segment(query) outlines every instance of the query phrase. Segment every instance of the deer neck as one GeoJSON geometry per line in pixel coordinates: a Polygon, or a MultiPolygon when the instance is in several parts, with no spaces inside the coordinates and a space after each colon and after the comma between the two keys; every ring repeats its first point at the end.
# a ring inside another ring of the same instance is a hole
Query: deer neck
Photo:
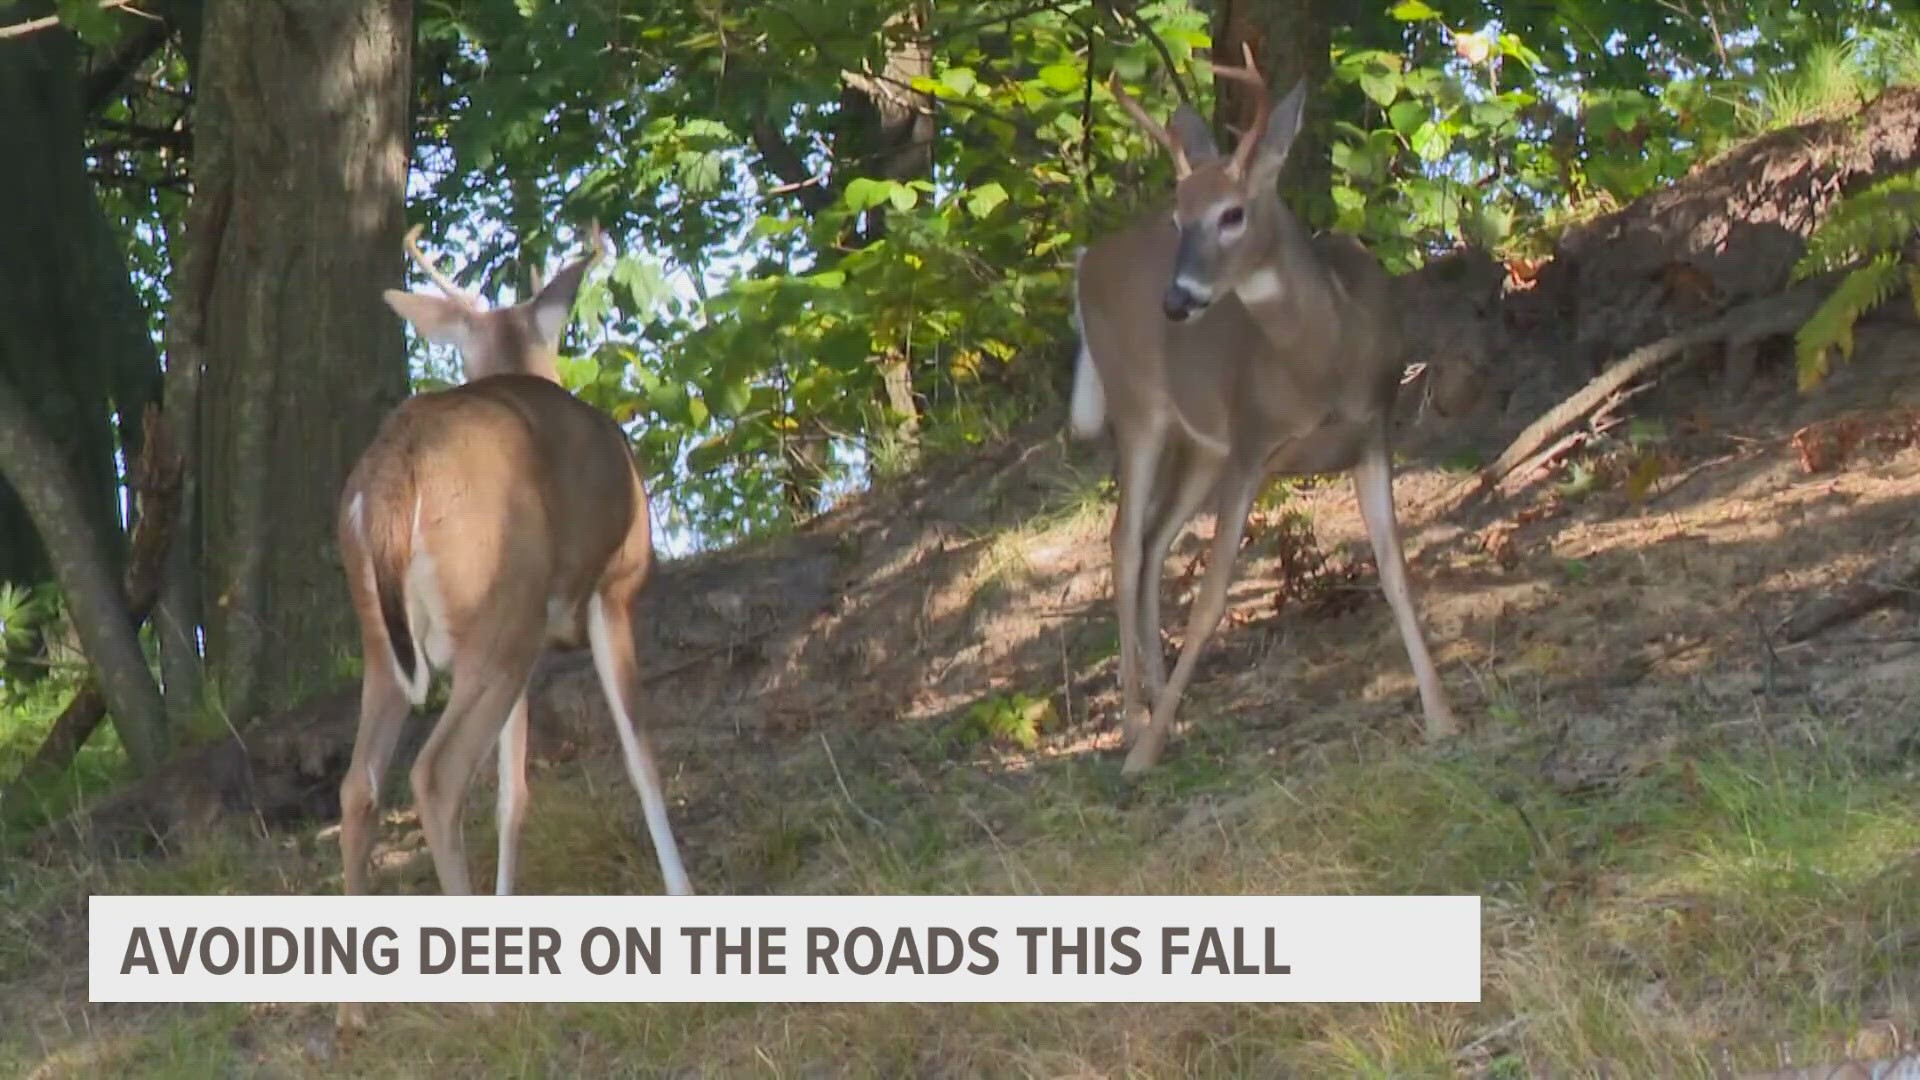
{"type": "Polygon", "coordinates": [[[1317,327],[1332,325],[1343,289],[1313,253],[1311,239],[1299,222],[1276,201],[1275,215],[1264,258],[1235,288],[1235,294],[1271,345],[1285,351],[1317,327]]]}
{"type": "Polygon", "coordinates": [[[562,386],[555,358],[551,356],[525,357],[521,363],[477,366],[465,371],[467,383],[495,375],[524,375],[538,377],[562,386]]]}

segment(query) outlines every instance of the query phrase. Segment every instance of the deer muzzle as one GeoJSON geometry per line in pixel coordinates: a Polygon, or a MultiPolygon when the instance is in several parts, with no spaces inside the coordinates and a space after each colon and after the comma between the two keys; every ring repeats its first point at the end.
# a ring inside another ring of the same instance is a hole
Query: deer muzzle
{"type": "Polygon", "coordinates": [[[1163,296],[1163,310],[1167,318],[1174,322],[1184,322],[1194,314],[1207,306],[1208,299],[1195,291],[1191,286],[1177,279],[1167,289],[1163,296]]]}

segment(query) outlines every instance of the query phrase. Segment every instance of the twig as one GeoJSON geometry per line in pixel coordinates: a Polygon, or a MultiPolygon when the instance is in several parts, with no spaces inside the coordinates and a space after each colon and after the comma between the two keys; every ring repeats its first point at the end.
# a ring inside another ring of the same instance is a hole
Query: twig
{"type": "MultiPolygon", "coordinates": [[[[55,14],[25,21],[20,23],[0,27],[0,41],[22,36],[59,25],[61,21],[59,16],[55,14]]],[[[157,17],[130,7],[134,0],[100,0],[100,8],[103,12],[126,7],[131,13],[152,19],[157,17]]]]}
{"type": "Polygon", "coordinates": [[[817,734],[825,752],[835,780],[850,809],[862,820],[877,831],[884,830],[884,825],[880,821],[860,808],[852,796],[837,765],[837,761],[825,732],[820,730],[817,734]]]}
{"type": "Polygon", "coordinates": [[[1101,6],[1111,12],[1121,21],[1129,25],[1147,39],[1160,56],[1182,104],[1193,107],[1192,97],[1179,74],[1177,66],[1169,49],[1148,21],[1143,18],[1129,5],[1125,5],[1119,0],[1107,0],[1101,6]]]}

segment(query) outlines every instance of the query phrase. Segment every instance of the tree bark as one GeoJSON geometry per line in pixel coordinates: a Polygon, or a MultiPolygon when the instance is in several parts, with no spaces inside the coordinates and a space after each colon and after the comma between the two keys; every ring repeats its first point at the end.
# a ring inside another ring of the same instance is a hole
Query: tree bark
{"type": "Polygon", "coordinates": [[[202,366],[198,491],[203,527],[208,665],[235,725],[320,688],[335,677],[336,659],[353,651],[353,622],[332,533],[340,485],[382,418],[407,392],[402,326],[380,301],[381,287],[402,285],[405,180],[409,161],[411,0],[211,0],[205,8],[196,93],[196,213],[190,226],[209,268],[185,348],[202,366]]]}
{"type": "MultiPolygon", "coordinates": [[[[148,619],[160,594],[178,502],[181,460],[167,428],[150,405],[143,427],[145,437],[132,480],[141,512],[133,527],[128,564],[123,587],[128,618],[136,628],[148,619]]],[[[68,767],[106,714],[107,702],[98,671],[80,687],[20,776],[26,778],[49,775],[68,767]]],[[[168,718],[169,735],[176,735],[183,729],[168,718]]]]}
{"type": "MultiPolygon", "coordinates": [[[[1299,214],[1327,198],[1331,179],[1330,162],[1326,159],[1324,133],[1328,113],[1322,89],[1330,74],[1331,32],[1327,4],[1322,0],[1217,0],[1212,19],[1212,59],[1216,64],[1244,65],[1243,43],[1250,45],[1271,93],[1284,93],[1300,80],[1306,79],[1309,94],[1304,125],[1290,153],[1279,183],[1282,194],[1299,214]]],[[[1257,103],[1251,87],[1224,80],[1216,85],[1214,124],[1222,146],[1230,145],[1228,129],[1244,130],[1253,120],[1257,103]]]]}
{"type": "Polygon", "coordinates": [[[144,774],[156,769],[165,755],[164,712],[160,692],[147,667],[133,623],[121,598],[96,528],[83,512],[78,484],[63,456],[7,381],[0,378],[0,474],[17,490],[46,546],[84,650],[99,679],[114,722],[136,770],[144,774]]]}

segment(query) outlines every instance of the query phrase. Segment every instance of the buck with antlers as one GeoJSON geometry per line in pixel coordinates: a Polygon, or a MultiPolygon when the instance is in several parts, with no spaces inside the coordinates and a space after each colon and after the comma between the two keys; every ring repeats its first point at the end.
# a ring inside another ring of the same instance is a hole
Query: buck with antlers
{"type": "MultiPolygon", "coordinates": [[[[610,417],[574,397],[558,383],[557,349],[579,286],[606,246],[596,224],[591,253],[567,266],[528,301],[489,311],[447,279],[416,246],[417,227],[405,247],[445,295],[387,290],[384,299],[428,341],[456,346],[463,361],[465,384],[408,399],[389,416],[349,477],[340,502],[338,541],[363,639],[362,709],[351,765],[341,788],[344,892],[363,894],[379,789],[411,705],[423,704],[434,669],[451,673],[450,700],[411,770],[412,790],[440,884],[448,895],[471,892],[459,817],[463,796],[488,746],[499,747],[497,893],[510,893],[526,804],[527,687],[532,668],[547,644],[589,645],[669,894],[690,894],[647,736],[635,722],[640,690],[631,613],[652,558],[647,497],[622,430],[610,417]]],[[[342,1006],[341,1024],[358,1023],[358,1008],[342,1006]]]]}
{"type": "Polygon", "coordinates": [[[1259,92],[1258,116],[1230,156],[1220,153],[1199,113],[1183,104],[1163,128],[1113,80],[1112,91],[1131,117],[1172,155],[1177,179],[1173,207],[1084,249],[1076,267],[1076,321],[1081,337],[1070,409],[1072,434],[1091,439],[1110,425],[1117,450],[1118,506],[1111,533],[1124,720],[1132,745],[1123,769],[1136,773],[1157,761],[1201,651],[1222,617],[1250,507],[1269,476],[1350,471],[1382,582],[1418,683],[1429,738],[1451,736],[1459,727],[1425,643],[1409,587],[1394,509],[1388,424],[1404,360],[1386,272],[1356,239],[1308,233],[1277,198],[1276,180],[1303,118],[1305,82],[1274,103],[1248,49],[1244,68],[1215,66],[1215,74],[1245,82],[1259,92]],[[1218,517],[1209,562],[1171,678],[1165,675],[1159,635],[1161,566],[1178,532],[1209,502],[1218,517]]]}

